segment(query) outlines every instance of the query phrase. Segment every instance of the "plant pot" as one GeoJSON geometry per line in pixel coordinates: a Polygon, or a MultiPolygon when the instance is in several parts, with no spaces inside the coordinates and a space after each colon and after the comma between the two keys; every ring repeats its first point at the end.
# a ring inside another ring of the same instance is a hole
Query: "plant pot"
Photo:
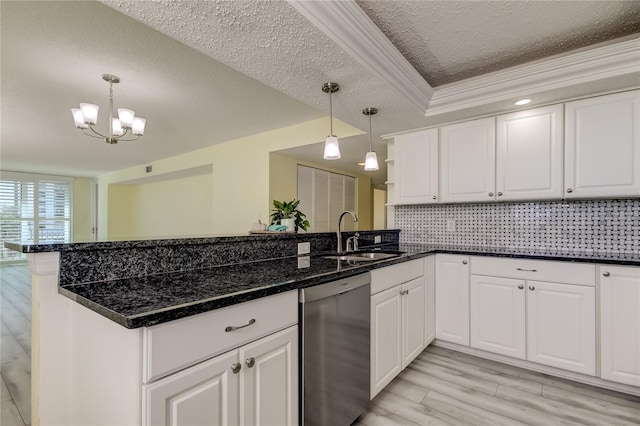
{"type": "Polygon", "coordinates": [[[280,225],[286,225],[287,227],[287,231],[290,232],[297,230],[294,228],[296,227],[295,223],[295,219],[291,218],[289,219],[281,219],[280,223],[282,224],[280,225]]]}

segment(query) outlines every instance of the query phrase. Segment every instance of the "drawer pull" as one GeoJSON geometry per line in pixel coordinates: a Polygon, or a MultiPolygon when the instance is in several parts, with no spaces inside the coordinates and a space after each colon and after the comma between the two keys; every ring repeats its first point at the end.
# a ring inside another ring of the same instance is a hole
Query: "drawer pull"
{"type": "Polygon", "coordinates": [[[534,291],[535,289],[536,288],[532,285],[530,285],[529,288],[529,290],[534,291]]]}
{"type": "Polygon", "coordinates": [[[468,262],[466,260],[463,260],[462,262],[465,266],[468,262]]]}
{"type": "Polygon", "coordinates": [[[253,357],[246,359],[245,362],[248,368],[252,368],[255,364],[255,358],[253,357]]]}
{"type": "Polygon", "coordinates": [[[520,271],[533,272],[537,272],[537,270],[535,269],[527,269],[519,268],[518,266],[517,270],[520,271]]]}
{"type": "Polygon", "coordinates": [[[610,273],[606,271],[604,273],[603,271],[603,276],[605,277],[609,277],[610,275],[610,273]]]}
{"type": "Polygon", "coordinates": [[[524,285],[520,284],[516,287],[519,287],[517,288],[521,290],[524,289],[524,285]]]}
{"type": "Polygon", "coordinates": [[[240,372],[241,368],[241,364],[239,363],[233,363],[231,367],[232,371],[234,374],[238,374],[240,372]]]}
{"type": "Polygon", "coordinates": [[[229,332],[247,327],[251,325],[255,324],[256,320],[255,319],[251,319],[248,323],[242,326],[228,326],[225,328],[225,332],[229,332]]]}

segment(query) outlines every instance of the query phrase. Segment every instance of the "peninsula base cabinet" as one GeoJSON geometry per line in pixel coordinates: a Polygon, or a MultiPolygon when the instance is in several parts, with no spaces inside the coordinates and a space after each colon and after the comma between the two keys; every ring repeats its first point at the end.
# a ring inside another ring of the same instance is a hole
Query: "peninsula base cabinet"
{"type": "Polygon", "coordinates": [[[469,257],[461,255],[436,254],[435,288],[436,310],[435,308],[436,326],[435,335],[437,339],[469,347],[469,257]]]}
{"type": "Polygon", "coordinates": [[[601,378],[606,380],[640,387],[640,267],[603,265],[599,268],[600,322],[600,340],[601,378]]]}

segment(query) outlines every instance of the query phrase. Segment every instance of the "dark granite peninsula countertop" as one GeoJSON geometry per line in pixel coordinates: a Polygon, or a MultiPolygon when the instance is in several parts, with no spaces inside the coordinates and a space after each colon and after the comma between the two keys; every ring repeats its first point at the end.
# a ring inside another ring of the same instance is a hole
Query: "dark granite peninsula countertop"
{"type": "MultiPolygon", "coordinates": [[[[322,234],[323,241],[315,241],[316,236],[302,234],[272,238],[257,237],[213,240],[190,239],[155,242],[88,243],[84,245],[71,244],[65,247],[7,245],[14,250],[30,253],[61,251],[61,265],[59,293],[128,328],[149,326],[282,292],[316,285],[433,254],[442,253],[563,261],[640,266],[640,256],[636,254],[587,252],[556,249],[539,250],[498,247],[482,247],[411,244],[397,243],[397,231],[384,235],[381,248],[403,251],[400,257],[374,262],[349,262],[323,258],[322,254],[334,250],[335,234],[322,234]],[[299,267],[299,258],[295,255],[296,243],[311,240],[312,255],[308,260],[308,266],[299,267]],[[114,271],[116,264],[112,259],[123,255],[125,265],[114,271]],[[135,267],[145,270],[143,274],[132,275],[135,267]]],[[[385,231],[374,231],[376,235],[385,231]]]]}

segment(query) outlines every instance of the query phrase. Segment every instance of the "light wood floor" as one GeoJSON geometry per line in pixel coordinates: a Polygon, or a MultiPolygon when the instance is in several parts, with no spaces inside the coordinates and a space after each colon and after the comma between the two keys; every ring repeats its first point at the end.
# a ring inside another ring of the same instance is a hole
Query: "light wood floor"
{"type": "Polygon", "coordinates": [[[31,424],[31,387],[30,383],[31,369],[31,281],[29,272],[26,265],[0,267],[0,321],[1,325],[0,344],[0,383],[1,391],[0,426],[23,426],[31,424]]]}
{"type": "Polygon", "coordinates": [[[353,426],[434,425],[485,425],[489,426],[536,425],[544,426],[567,425],[591,425],[595,426],[640,425],[640,398],[573,382],[530,371],[438,347],[429,347],[371,402],[367,410],[353,426]]]}

